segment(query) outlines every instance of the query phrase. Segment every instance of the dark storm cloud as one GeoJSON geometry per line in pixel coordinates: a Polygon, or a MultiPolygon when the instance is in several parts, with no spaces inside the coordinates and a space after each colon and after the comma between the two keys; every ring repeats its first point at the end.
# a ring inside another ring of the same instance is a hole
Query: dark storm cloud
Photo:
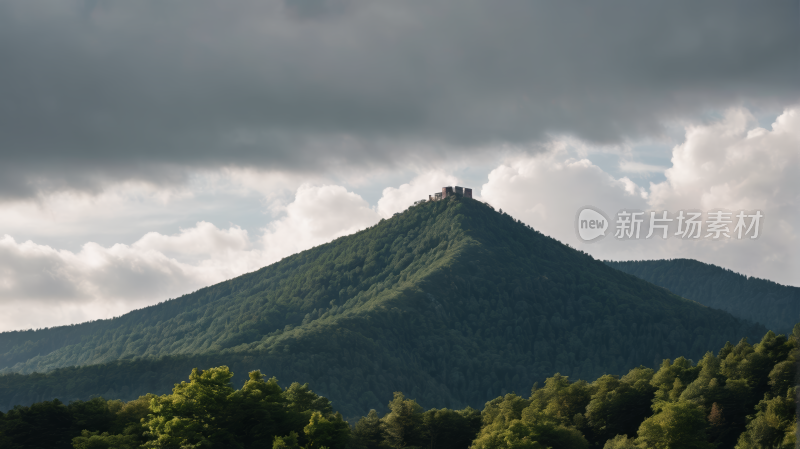
{"type": "Polygon", "coordinates": [[[324,170],[347,165],[387,165],[430,154],[408,154],[426,142],[467,150],[491,142],[529,142],[551,133],[568,132],[586,139],[605,142],[659,132],[663,120],[742,103],[787,104],[800,100],[798,2],[464,2],[341,2],[304,0],[286,2],[138,1],[134,2],[74,1],[34,2],[22,1],[0,3],[0,196],[26,195],[43,188],[86,188],[120,179],[180,180],[185,168],[248,165],[284,170],[324,170]]]}

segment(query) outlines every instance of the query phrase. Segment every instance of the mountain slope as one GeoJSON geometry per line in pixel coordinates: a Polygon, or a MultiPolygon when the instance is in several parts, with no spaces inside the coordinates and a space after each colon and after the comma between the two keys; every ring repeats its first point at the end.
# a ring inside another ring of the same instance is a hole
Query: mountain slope
{"type": "Polygon", "coordinates": [[[479,405],[508,388],[523,391],[557,371],[575,378],[593,379],[604,373],[623,373],[635,365],[657,366],[663,358],[685,355],[698,359],[707,351],[744,337],[760,338],[767,329],[677,296],[572,249],[475,200],[456,198],[418,205],[371,228],[287,258],[262,269],[170,301],[108,320],[50,329],[0,334],[0,365],[7,375],[0,377],[0,407],[58,396],[63,400],[97,394],[128,399],[145,391],[164,392],[189,368],[228,364],[241,380],[253,368],[286,380],[309,382],[347,416],[356,416],[371,408],[381,408],[393,391],[401,390],[429,406],[479,405]],[[28,376],[10,373],[44,372],[73,365],[84,366],[28,376]]]}
{"type": "Polygon", "coordinates": [[[696,301],[707,306],[727,311],[735,316],[756,321],[775,331],[790,332],[792,328],[800,319],[800,288],[778,284],[768,280],[750,277],[713,265],[690,259],[675,259],[671,260],[629,261],[618,262],[605,261],[610,266],[665,288],[676,294],[696,301]]]}

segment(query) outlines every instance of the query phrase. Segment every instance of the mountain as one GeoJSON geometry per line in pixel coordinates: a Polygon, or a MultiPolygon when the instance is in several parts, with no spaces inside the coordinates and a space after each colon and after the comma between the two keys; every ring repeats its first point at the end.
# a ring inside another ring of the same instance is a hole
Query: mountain
{"type": "Polygon", "coordinates": [[[762,324],[771,329],[785,333],[789,332],[800,319],[800,287],[786,286],[767,280],[747,276],[713,265],[690,259],[673,259],[671,260],[629,261],[618,262],[604,261],[607,265],[667,289],[676,294],[708,306],[726,311],[737,317],[752,320],[762,324]]]}
{"type": "Polygon", "coordinates": [[[684,355],[699,360],[705,352],[745,337],[760,340],[767,328],[678,296],[573,249],[476,200],[456,197],[423,203],[363,231],[302,252],[259,270],[117,318],[49,329],[0,333],[0,408],[58,397],[63,401],[97,395],[128,400],[146,392],[165,393],[193,367],[229,366],[239,384],[255,369],[285,381],[309,382],[315,391],[329,398],[345,416],[360,416],[372,407],[381,410],[394,391],[402,391],[425,406],[481,406],[485,401],[508,391],[529,392],[532,384],[558,372],[573,378],[593,379],[605,373],[621,374],[638,365],[658,367],[663,359],[684,355]]]}

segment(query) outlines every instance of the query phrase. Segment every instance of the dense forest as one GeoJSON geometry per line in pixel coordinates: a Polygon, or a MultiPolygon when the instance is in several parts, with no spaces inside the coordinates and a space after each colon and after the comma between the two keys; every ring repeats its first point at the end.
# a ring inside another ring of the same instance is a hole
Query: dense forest
{"type": "Polygon", "coordinates": [[[246,373],[260,368],[279,378],[311,383],[349,419],[373,409],[386,413],[385,399],[397,390],[419,399],[422,407],[479,408],[489,399],[513,391],[524,391],[556,372],[574,379],[594,379],[604,374],[623,375],[633,366],[657,368],[663,359],[686,356],[698,361],[706,352],[743,337],[760,338],[767,328],[696,303],[611,267],[536,231],[512,217],[476,200],[454,197],[443,201],[422,203],[368,229],[300,253],[252,273],[114,319],[48,329],[1,333],[0,343],[0,411],[57,397],[66,402],[98,396],[129,401],[145,393],[169,393],[173,382],[195,367],[230,366],[238,385],[247,380],[246,373]]]}
{"type": "Polygon", "coordinates": [[[728,343],[716,354],[708,352],[696,363],[683,357],[663,360],[658,369],[635,367],[622,376],[604,375],[591,382],[573,381],[559,374],[547,378],[542,386],[534,384],[529,394],[511,392],[487,401],[480,412],[470,407],[462,409],[425,409],[416,401],[396,391],[382,416],[374,409],[351,426],[325,397],[296,382],[282,389],[276,380],[253,370],[239,391],[232,388],[232,373],[227,366],[192,371],[187,382],[176,383],[171,393],[159,396],[148,394],[128,402],[98,398],[65,404],[56,399],[17,407],[0,417],[0,447],[9,449],[62,448],[90,449],[177,448],[372,449],[426,448],[435,449],[553,448],[566,449],[734,448],[739,449],[795,448],[796,440],[796,382],[800,323],[789,337],[768,332],[755,346],[743,339],[735,346],[728,343]]]}
{"type": "Polygon", "coordinates": [[[767,280],[750,277],[713,265],[689,259],[673,259],[671,260],[627,261],[620,262],[606,261],[608,265],[667,289],[676,294],[708,306],[726,311],[737,317],[753,320],[771,329],[782,332],[788,332],[796,322],[800,320],[800,287],[786,286],[767,280]]]}

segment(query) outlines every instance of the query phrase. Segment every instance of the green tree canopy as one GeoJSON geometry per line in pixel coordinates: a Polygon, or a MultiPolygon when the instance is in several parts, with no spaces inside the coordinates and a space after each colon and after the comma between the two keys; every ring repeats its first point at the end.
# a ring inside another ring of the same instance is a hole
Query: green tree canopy
{"type": "Polygon", "coordinates": [[[639,429],[637,441],[642,448],[651,449],[714,449],[714,445],[707,442],[706,429],[706,417],[704,411],[698,406],[690,402],[679,402],[662,404],[660,412],[642,422],[639,429]]]}

